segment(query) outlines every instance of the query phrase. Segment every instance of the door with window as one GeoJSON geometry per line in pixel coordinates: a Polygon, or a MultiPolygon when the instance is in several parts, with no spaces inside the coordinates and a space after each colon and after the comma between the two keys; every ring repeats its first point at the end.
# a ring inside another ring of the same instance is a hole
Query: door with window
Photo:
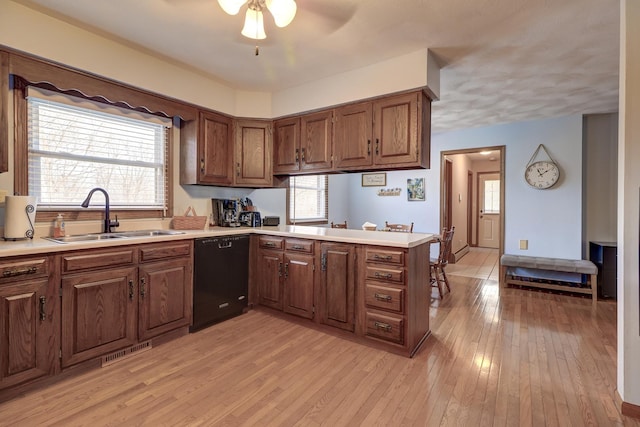
{"type": "Polygon", "coordinates": [[[479,247],[494,248],[499,248],[501,219],[500,204],[500,175],[497,171],[493,173],[478,173],[478,204],[479,208],[478,221],[478,238],[477,242],[479,247]]]}

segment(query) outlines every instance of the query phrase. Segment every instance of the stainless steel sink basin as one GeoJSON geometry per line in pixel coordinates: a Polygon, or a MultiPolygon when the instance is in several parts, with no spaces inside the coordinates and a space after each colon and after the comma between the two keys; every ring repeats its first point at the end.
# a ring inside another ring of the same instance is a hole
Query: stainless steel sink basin
{"type": "Polygon", "coordinates": [[[174,235],[179,235],[185,233],[181,231],[171,230],[139,230],[137,231],[127,231],[115,233],[117,235],[125,237],[150,237],[157,236],[174,235]]]}
{"type": "Polygon", "coordinates": [[[122,238],[126,237],[115,234],[109,234],[105,233],[103,234],[95,234],[75,235],[60,237],[44,237],[44,239],[59,243],[65,243],[78,242],[89,241],[106,240],[113,239],[122,238]]]}
{"type": "Polygon", "coordinates": [[[44,239],[59,243],[68,243],[77,242],[94,241],[116,239],[122,239],[138,237],[148,237],[185,234],[181,231],[171,230],[138,230],[136,231],[128,231],[112,233],[97,233],[67,236],[63,237],[43,237],[44,239]]]}

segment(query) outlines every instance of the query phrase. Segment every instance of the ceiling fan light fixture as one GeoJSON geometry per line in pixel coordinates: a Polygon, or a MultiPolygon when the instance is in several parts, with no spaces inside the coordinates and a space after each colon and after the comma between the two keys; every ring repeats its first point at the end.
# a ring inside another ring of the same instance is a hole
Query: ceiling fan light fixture
{"type": "Polygon", "coordinates": [[[247,2],[247,0],[217,0],[220,6],[226,13],[230,15],[234,15],[238,14],[239,10],[240,10],[241,6],[247,2]]]}
{"type": "Polygon", "coordinates": [[[249,8],[246,14],[244,26],[241,32],[242,35],[248,38],[259,40],[265,39],[266,35],[264,29],[263,15],[261,11],[249,8]]]}
{"type": "Polygon", "coordinates": [[[266,5],[269,10],[273,16],[275,22],[278,27],[285,27],[291,23],[296,14],[297,6],[294,0],[266,0],[266,5]]]}

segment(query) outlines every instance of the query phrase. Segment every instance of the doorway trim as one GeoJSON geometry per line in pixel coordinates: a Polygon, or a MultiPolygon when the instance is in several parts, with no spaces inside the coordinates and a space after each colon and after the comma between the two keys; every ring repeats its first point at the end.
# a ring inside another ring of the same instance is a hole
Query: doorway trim
{"type": "Polygon", "coordinates": [[[477,153],[481,151],[495,150],[500,152],[499,169],[501,183],[500,190],[500,209],[502,214],[500,221],[500,234],[498,254],[499,258],[504,253],[505,231],[506,205],[505,207],[505,190],[506,186],[505,175],[505,167],[506,163],[505,158],[506,150],[506,146],[490,146],[451,150],[444,150],[440,152],[440,230],[444,226],[443,219],[446,214],[446,202],[444,193],[446,189],[445,176],[445,165],[448,160],[447,156],[462,154],[477,153]]]}

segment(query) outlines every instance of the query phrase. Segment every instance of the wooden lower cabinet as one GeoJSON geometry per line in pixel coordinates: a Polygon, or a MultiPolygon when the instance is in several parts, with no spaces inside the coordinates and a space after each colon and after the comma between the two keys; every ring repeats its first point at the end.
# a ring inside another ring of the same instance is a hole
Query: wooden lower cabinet
{"type": "Polygon", "coordinates": [[[258,240],[258,264],[256,269],[258,285],[258,300],[260,304],[292,314],[307,318],[314,318],[314,276],[315,268],[314,241],[299,239],[287,239],[271,236],[260,236],[258,240]]]}
{"type": "Polygon", "coordinates": [[[182,258],[173,260],[156,262],[139,266],[139,303],[138,340],[146,340],[177,328],[190,325],[191,319],[192,283],[191,262],[189,258],[182,258]]]}
{"type": "Polygon", "coordinates": [[[30,260],[22,259],[18,261],[8,260],[0,263],[0,270],[4,273],[0,282],[0,390],[10,387],[41,377],[55,374],[59,369],[58,359],[60,310],[57,283],[47,277],[49,262],[47,257],[30,260]],[[12,271],[18,276],[12,277],[12,271]]]}
{"type": "Polygon", "coordinates": [[[320,243],[321,257],[321,278],[319,294],[320,322],[325,324],[349,331],[354,331],[355,323],[355,301],[354,297],[355,291],[355,246],[350,244],[334,243],[320,243]]]}
{"type": "Polygon", "coordinates": [[[314,256],[309,254],[302,254],[285,252],[284,259],[284,283],[283,287],[284,295],[284,301],[283,311],[303,317],[311,319],[314,315],[314,262],[314,256]]]}
{"type": "Polygon", "coordinates": [[[127,267],[95,272],[86,272],[62,278],[62,368],[79,362],[94,358],[113,351],[133,345],[137,342],[137,306],[138,302],[137,267],[127,267]]]}
{"type": "Polygon", "coordinates": [[[252,266],[257,287],[259,304],[310,319],[315,323],[349,332],[357,340],[385,350],[411,357],[430,333],[429,324],[429,313],[431,288],[429,282],[429,242],[410,248],[401,248],[262,235],[253,241],[257,243],[257,255],[252,266]]]}
{"type": "Polygon", "coordinates": [[[82,251],[61,255],[62,289],[62,368],[119,350],[190,324],[192,315],[192,240],[120,247],[112,249],[82,251]]]}
{"type": "Polygon", "coordinates": [[[257,270],[258,284],[258,291],[259,295],[258,299],[260,304],[279,310],[283,310],[282,277],[282,272],[284,261],[284,254],[278,251],[261,249],[259,253],[258,258],[258,266],[257,270]]]}

